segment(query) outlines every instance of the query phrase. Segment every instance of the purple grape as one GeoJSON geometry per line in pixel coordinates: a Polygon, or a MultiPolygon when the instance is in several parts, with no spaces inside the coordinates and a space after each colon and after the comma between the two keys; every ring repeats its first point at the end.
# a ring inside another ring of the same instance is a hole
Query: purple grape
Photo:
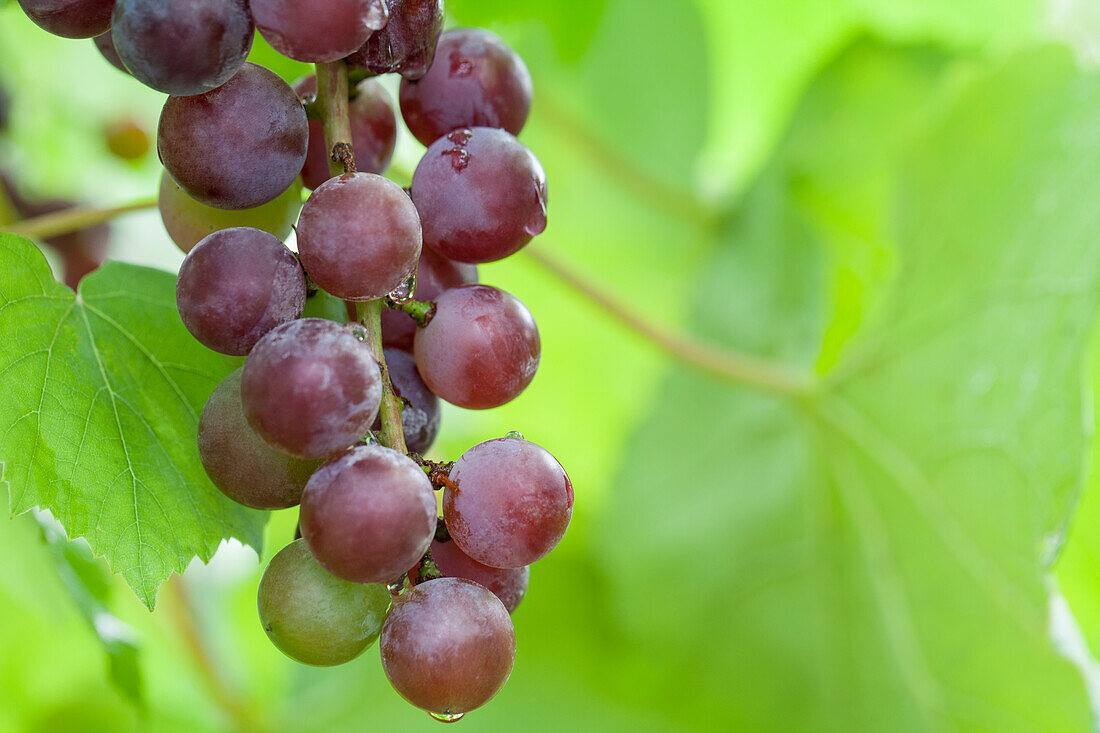
{"type": "Polygon", "coordinates": [[[437,523],[436,503],[431,484],[423,470],[405,455],[378,445],[356,447],[324,464],[310,479],[302,496],[300,519],[302,535],[313,555],[324,568],[338,577],[357,583],[388,583],[407,571],[419,561],[429,547],[437,523]]]}
{"type": "Polygon", "coordinates": [[[116,68],[124,73],[130,74],[118,54],[113,41],[113,35],[111,31],[107,32],[94,37],[93,41],[97,49],[105,59],[116,68]]]}
{"type": "Polygon", "coordinates": [[[411,196],[421,217],[425,245],[444,257],[462,262],[481,263],[499,260],[516,252],[545,229],[547,221],[547,191],[545,175],[537,158],[507,131],[492,128],[476,127],[455,130],[431,144],[415,170],[411,186],[411,196]]]}
{"type": "Polygon", "coordinates": [[[169,97],[161,114],[158,137],[158,150],[161,160],[171,176],[190,196],[207,205],[222,209],[244,209],[257,207],[274,199],[291,186],[305,161],[308,141],[308,125],[304,108],[289,85],[273,73],[255,64],[247,63],[225,84],[205,94],[183,97],[169,97]]]}
{"type": "Polygon", "coordinates": [[[416,208],[400,186],[376,174],[352,173],[333,178],[318,187],[304,205],[297,226],[299,255],[306,270],[317,285],[338,298],[356,301],[377,299],[396,289],[415,268],[421,249],[421,228],[416,208]]]}
{"type": "Polygon", "coordinates": [[[443,498],[443,512],[450,536],[469,557],[483,564],[500,568],[516,568],[529,565],[548,554],[563,537],[571,518],[573,502],[573,487],[564,470],[551,454],[539,446],[523,439],[509,437],[483,442],[466,451],[455,464],[448,477],[455,488],[445,488],[443,498]]]}
{"type": "Polygon", "coordinates": [[[441,542],[433,540],[430,550],[436,566],[444,576],[468,579],[485,587],[498,597],[510,614],[514,611],[526,593],[529,582],[530,570],[528,566],[516,568],[496,568],[485,565],[474,560],[464,553],[454,541],[441,542]]]}
{"type": "Polygon", "coordinates": [[[246,417],[251,427],[272,446],[292,456],[309,459],[328,457],[351,446],[365,435],[377,414],[381,398],[381,379],[379,369],[369,347],[355,332],[358,326],[348,328],[324,319],[306,318],[286,323],[270,331],[254,346],[245,363],[242,379],[242,399],[246,417]]]}
{"type": "Polygon", "coordinates": [[[483,29],[465,28],[446,31],[440,38],[434,61],[426,74],[418,80],[402,80],[399,97],[401,112],[408,129],[425,147],[456,128],[477,127],[502,128],[513,135],[518,135],[526,122],[531,106],[533,91],[531,77],[522,59],[495,34],[483,29]]]}
{"type": "Polygon", "coordinates": [[[241,370],[237,369],[226,377],[213,392],[204,406],[198,428],[198,445],[199,455],[207,474],[216,487],[236,502],[258,509],[280,509],[297,505],[307,481],[319,464],[290,457],[273,449],[250,428],[244,416],[241,395],[241,370]]]}
{"type": "Polygon", "coordinates": [[[176,290],[178,308],[184,324],[196,339],[213,350],[230,355],[246,355],[269,330],[301,316],[306,300],[306,283],[301,267],[291,251],[279,240],[267,232],[247,227],[237,227],[218,231],[201,240],[187,256],[181,266],[176,290]]]}
{"type": "Polygon", "coordinates": [[[226,210],[210,207],[192,198],[178,186],[165,171],[160,180],[158,199],[158,208],[165,228],[171,238],[185,254],[191,251],[200,240],[214,232],[233,227],[252,227],[265,231],[283,241],[290,233],[301,209],[301,185],[296,181],[275,199],[256,208],[240,210],[226,210]]]}
{"type": "Polygon", "coordinates": [[[503,405],[516,397],[530,384],[537,370],[540,352],[539,334],[531,314],[518,299],[506,292],[490,286],[474,284],[446,290],[436,300],[436,313],[427,326],[417,331],[414,343],[415,360],[422,378],[432,392],[452,404],[470,409],[486,409],[503,405]]]}
{"type": "Polygon", "coordinates": [[[310,554],[303,541],[297,539],[277,553],[266,568],[258,588],[258,609],[261,622],[272,643],[289,657],[304,664],[326,666],[341,664],[356,658],[377,639],[390,604],[390,595],[384,585],[349,583],[326,572],[310,554]]]}
{"type": "MultiPolygon", "coordinates": [[[[415,298],[422,301],[434,301],[440,293],[449,288],[478,282],[478,273],[476,265],[455,262],[440,256],[425,248],[421,252],[416,273],[415,298]]],[[[417,325],[411,316],[399,310],[387,308],[382,311],[382,327],[383,343],[412,353],[417,325]]]]}
{"type": "MultiPolygon", "coordinates": [[[[356,86],[356,95],[349,103],[349,115],[356,166],[359,172],[381,173],[388,167],[395,149],[397,124],[393,108],[385,89],[374,79],[365,79],[356,86]]],[[[301,172],[303,183],[308,189],[315,189],[331,178],[329,166],[329,150],[324,137],[323,122],[319,120],[309,120],[309,147],[306,161],[301,172]]],[[[310,75],[295,83],[294,88],[299,97],[305,99],[316,95],[316,76],[310,75]]]]}
{"type": "Polygon", "coordinates": [[[387,8],[382,0],[313,0],[307,3],[300,0],[251,0],[251,10],[257,29],[276,51],[287,57],[304,62],[331,62],[344,58],[362,46],[373,31],[385,25],[387,21],[387,8]]]}
{"type": "Polygon", "coordinates": [[[515,658],[515,632],[508,612],[497,597],[477,583],[462,578],[444,578],[418,585],[397,598],[383,626],[380,645],[382,664],[387,677],[397,692],[411,704],[439,715],[458,715],[484,705],[499,691],[509,677],[515,658]]]}
{"type": "Polygon", "coordinates": [[[111,25],[111,16],[116,0],[18,0],[19,4],[28,17],[37,25],[52,34],[68,38],[89,38],[103,34],[111,25]]]}
{"type": "Polygon", "coordinates": [[[358,51],[348,57],[348,62],[373,74],[400,73],[407,79],[418,79],[427,72],[432,63],[444,20],[444,0],[386,0],[389,18],[386,25],[372,34],[358,51]]]}
{"type": "Polygon", "coordinates": [[[111,27],[115,50],[127,69],[140,82],[156,90],[173,95],[196,95],[211,91],[230,80],[244,65],[253,41],[253,24],[246,0],[118,0],[114,10],[111,27]]]}
{"type": "MultiPolygon", "coordinates": [[[[110,227],[104,223],[96,226],[43,239],[43,243],[55,250],[62,260],[62,281],[75,291],[83,277],[96,270],[106,260],[110,236],[110,227]]],[[[77,203],[69,200],[55,199],[32,202],[16,195],[11,197],[17,209],[23,217],[32,218],[60,212],[77,207],[77,203]]]]}
{"type": "MultiPolygon", "coordinates": [[[[440,411],[438,399],[426,386],[418,373],[414,358],[406,352],[395,348],[385,348],[384,354],[390,378],[396,394],[403,400],[404,404],[401,414],[403,433],[407,448],[411,452],[424,453],[432,446],[439,429],[440,411]]],[[[380,417],[375,420],[372,430],[381,431],[381,421],[380,417]]]]}

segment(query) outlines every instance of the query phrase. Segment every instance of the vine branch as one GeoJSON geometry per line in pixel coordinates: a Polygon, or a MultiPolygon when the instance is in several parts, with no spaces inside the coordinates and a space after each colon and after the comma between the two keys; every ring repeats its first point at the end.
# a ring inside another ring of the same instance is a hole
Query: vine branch
{"type": "Polygon", "coordinates": [[[15,222],[2,228],[4,231],[31,239],[40,240],[63,234],[82,230],[106,223],[124,214],[153,208],[157,206],[157,198],[151,198],[120,206],[108,208],[84,207],[75,207],[61,211],[15,222]]]}

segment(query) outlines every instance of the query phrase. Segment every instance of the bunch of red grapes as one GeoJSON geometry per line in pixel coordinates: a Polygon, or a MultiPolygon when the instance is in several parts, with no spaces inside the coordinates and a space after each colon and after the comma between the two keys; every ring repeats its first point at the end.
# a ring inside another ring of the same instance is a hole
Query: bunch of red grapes
{"type": "Polygon", "coordinates": [[[514,295],[477,281],[477,266],[516,253],[546,226],[546,180],[538,159],[516,139],[531,109],[532,82],[522,60],[495,35],[479,29],[443,30],[443,0],[18,0],[32,21],[65,37],[92,37],[106,58],[144,84],[169,95],[160,117],[157,147],[164,168],[159,203],[165,227],[187,256],[180,270],[176,296],[183,323],[203,345],[246,360],[213,391],[202,413],[198,431],[199,455],[213,483],[229,497],[252,508],[277,509],[300,505],[300,536],[273,558],[259,585],[259,612],[264,629],[279,650],[307,665],[347,663],[379,638],[384,672],[402,697],[442,719],[454,719],[492,699],[514,666],[515,637],[510,615],[526,592],[530,565],[557,546],[571,518],[573,491],[566,473],[550,453],[516,433],[478,444],[451,464],[422,459],[439,431],[439,398],[461,407],[484,410],[508,403],[531,383],[539,363],[540,339],[532,315],[514,295]],[[411,134],[427,147],[407,191],[383,176],[394,150],[398,124],[392,105],[375,74],[400,73],[400,112],[411,134]],[[318,73],[291,86],[266,68],[246,62],[256,28],[277,52],[318,65],[318,73]],[[309,316],[322,290],[344,301],[353,320],[309,316]],[[346,106],[351,140],[324,139],[333,99],[346,106]],[[298,255],[283,243],[295,226],[298,255]],[[346,171],[330,177],[330,159],[346,171]],[[313,191],[301,205],[301,185],[313,191]]]}

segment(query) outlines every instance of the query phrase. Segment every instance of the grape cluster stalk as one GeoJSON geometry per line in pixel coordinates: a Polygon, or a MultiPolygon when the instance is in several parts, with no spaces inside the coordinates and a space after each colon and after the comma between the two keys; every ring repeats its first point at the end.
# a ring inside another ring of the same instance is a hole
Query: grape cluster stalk
{"type": "Polygon", "coordinates": [[[91,39],[110,65],[166,95],[155,144],[163,167],[158,202],[165,229],[185,255],[175,294],[182,323],[204,347],[246,360],[211,393],[197,425],[198,454],[212,483],[234,502],[264,510],[299,507],[299,536],[273,557],[258,586],[260,625],[277,648],[301,664],[325,666],[349,662],[377,641],[383,670],[403,699],[449,722],[487,703],[502,688],[514,667],[516,640],[511,614],[527,593],[531,566],[561,542],[572,515],[573,484],[551,453],[515,432],[479,443],[452,460],[430,453],[440,426],[440,399],[465,409],[489,409],[513,401],[532,383],[542,346],[534,317],[516,296],[479,280],[478,265],[510,257],[547,228],[548,188],[540,160],[518,139],[531,111],[532,81],[524,62],[504,41],[484,29],[444,29],[443,0],[17,0],[32,21],[58,36],[91,39]],[[315,64],[316,73],[290,84],[268,69],[246,61],[257,31],[283,56],[315,64]],[[398,135],[398,116],[425,151],[407,190],[385,177],[398,135]],[[323,292],[347,303],[348,319],[324,317],[323,292]],[[392,73],[401,75],[397,108],[374,76],[392,73]],[[297,252],[284,242],[294,228],[297,252]]]}

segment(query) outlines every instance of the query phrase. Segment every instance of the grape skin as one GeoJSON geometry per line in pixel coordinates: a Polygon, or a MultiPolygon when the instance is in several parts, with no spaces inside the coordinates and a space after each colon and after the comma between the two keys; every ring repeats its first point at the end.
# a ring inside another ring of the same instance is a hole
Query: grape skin
{"type": "MultiPolygon", "coordinates": [[[[404,404],[401,413],[401,418],[405,443],[408,451],[422,454],[431,447],[439,430],[440,414],[439,400],[424,384],[416,368],[414,357],[406,352],[395,348],[385,348],[384,355],[389,375],[395,392],[404,404]]],[[[380,415],[371,428],[376,432],[382,429],[380,415]]]]}
{"type": "Polygon", "coordinates": [[[300,519],[302,535],[317,561],[330,572],[348,581],[363,583],[388,583],[417,563],[429,547],[437,521],[436,503],[431,484],[423,470],[405,455],[378,445],[357,446],[324,464],[310,479],[302,496],[300,519]]]}
{"type": "Polygon", "coordinates": [[[315,0],[305,3],[300,0],[251,0],[251,11],[258,30],[277,52],[292,59],[305,62],[331,62],[344,58],[362,46],[373,31],[386,25],[387,11],[383,0],[315,0]]]}
{"type": "Polygon", "coordinates": [[[454,541],[441,542],[433,540],[430,550],[434,561],[439,571],[446,577],[465,578],[485,587],[498,597],[511,615],[525,595],[529,584],[530,569],[528,565],[518,568],[496,568],[485,565],[474,560],[464,553],[454,541]]]}
{"type": "MultiPolygon", "coordinates": [[[[425,248],[421,252],[416,273],[416,286],[414,297],[421,301],[434,301],[445,289],[478,282],[478,271],[476,265],[453,262],[425,248]]],[[[382,333],[384,345],[412,352],[417,325],[411,316],[397,309],[387,308],[382,311],[382,333]]]]}
{"type": "Polygon", "coordinates": [[[381,376],[369,346],[352,332],[359,326],[350,328],[322,319],[307,318],[286,323],[270,331],[254,346],[245,363],[242,380],[242,399],[248,424],[268,443],[287,454],[306,459],[325,458],[351,446],[366,433],[377,414],[381,398],[381,376]]]}
{"type": "Polygon", "coordinates": [[[448,477],[455,488],[446,487],[443,497],[443,512],[450,536],[467,555],[483,564],[499,568],[516,568],[529,565],[548,554],[563,537],[571,518],[573,502],[573,487],[564,470],[551,454],[536,444],[517,438],[502,438],[483,442],[466,451],[456,462],[448,477]]]}
{"type": "Polygon", "coordinates": [[[285,547],[272,558],[259,584],[257,599],[260,620],[270,640],[287,656],[301,663],[316,666],[331,666],[345,663],[357,657],[378,638],[390,603],[390,595],[383,585],[350,583],[330,575],[312,557],[302,540],[296,540],[285,547]]]}
{"type": "Polygon", "coordinates": [[[406,79],[417,79],[424,75],[432,64],[444,19],[444,0],[386,0],[389,18],[386,25],[372,34],[358,51],[348,57],[348,62],[373,74],[382,74],[398,72],[406,79]]]}
{"type": "Polygon", "coordinates": [[[513,135],[518,135],[526,122],[532,102],[533,90],[531,77],[522,59],[497,36],[486,30],[474,28],[448,30],[440,37],[434,62],[425,75],[417,80],[402,80],[399,97],[402,116],[411,133],[426,147],[454,129],[479,126],[504,129],[513,135]]]}
{"type": "Polygon", "coordinates": [[[381,176],[364,173],[349,173],[329,180],[316,189],[303,207],[297,228],[299,253],[303,266],[319,287],[344,300],[363,301],[377,299],[396,289],[415,267],[421,250],[421,229],[418,214],[410,199],[398,185],[381,176]]]}
{"type": "Polygon", "coordinates": [[[246,0],[119,0],[115,6],[111,24],[115,49],[126,67],[138,81],[158,91],[173,95],[195,95],[211,91],[231,79],[244,64],[253,43],[253,24],[246,0]]]}
{"type": "Polygon", "coordinates": [[[245,355],[270,329],[299,317],[305,305],[306,285],[302,269],[291,251],[280,241],[269,233],[246,227],[237,227],[218,231],[206,237],[188,254],[180,268],[176,291],[178,307],[185,326],[201,343],[218,352],[231,355],[245,355]]]}
{"type": "Polygon", "coordinates": [[[250,227],[267,232],[280,240],[285,240],[292,230],[301,208],[301,185],[296,181],[285,191],[273,200],[258,207],[240,210],[225,210],[208,206],[192,198],[175,183],[167,173],[163,172],[160,180],[158,196],[158,208],[165,228],[173,242],[186,254],[190,252],[201,239],[217,231],[234,227],[250,227]]]}
{"type": "MultiPolygon", "coordinates": [[[[356,167],[359,172],[380,174],[389,166],[396,144],[397,123],[394,109],[384,88],[375,79],[365,79],[356,86],[356,95],[349,103],[349,116],[356,167]]],[[[309,123],[309,144],[307,158],[301,173],[302,181],[306,188],[315,189],[331,178],[329,163],[329,151],[324,136],[323,121],[311,119],[309,123]]],[[[309,75],[296,82],[293,88],[302,100],[314,98],[316,94],[316,75],[309,75]]]]}
{"type": "Polygon", "coordinates": [[[383,670],[396,691],[411,704],[434,713],[452,715],[467,712],[487,703],[506,682],[513,666],[515,654],[515,632],[508,612],[497,597],[477,583],[461,578],[443,578],[415,586],[397,598],[383,626],[380,647],[383,670]]]}
{"type": "Polygon", "coordinates": [[[89,38],[100,35],[107,31],[111,25],[111,15],[116,0],[18,0],[19,4],[28,17],[37,25],[52,34],[68,38],[89,38]]]}
{"type": "Polygon", "coordinates": [[[203,409],[198,428],[198,448],[201,461],[207,474],[216,487],[232,500],[256,509],[280,509],[297,505],[307,481],[319,464],[315,461],[305,461],[288,456],[275,450],[255,434],[245,419],[241,398],[241,368],[226,377],[209,397],[203,409]]]}
{"type": "Polygon", "coordinates": [[[537,158],[507,131],[492,128],[475,127],[455,130],[431,144],[415,170],[411,186],[411,195],[422,220],[424,245],[442,256],[462,262],[481,263],[499,260],[516,252],[545,229],[547,221],[547,191],[545,174],[537,158]]]}
{"type": "Polygon", "coordinates": [[[113,35],[111,31],[107,32],[94,37],[93,41],[97,49],[105,59],[113,66],[124,73],[130,74],[118,54],[113,41],[113,35]]]}
{"type": "Polygon", "coordinates": [[[245,209],[257,207],[274,199],[291,186],[305,162],[308,139],[308,125],[305,111],[290,86],[275,74],[255,64],[246,63],[233,78],[213,91],[198,96],[169,96],[161,114],[158,136],[158,151],[162,162],[173,179],[192,197],[206,205],[222,209],[245,209]]]}
{"type": "Polygon", "coordinates": [[[538,331],[532,316],[519,300],[504,291],[485,285],[468,285],[444,291],[436,301],[436,313],[427,326],[418,330],[414,340],[414,353],[419,372],[431,391],[452,404],[470,409],[486,409],[503,405],[518,396],[533,380],[539,363],[540,345],[538,331]]]}

